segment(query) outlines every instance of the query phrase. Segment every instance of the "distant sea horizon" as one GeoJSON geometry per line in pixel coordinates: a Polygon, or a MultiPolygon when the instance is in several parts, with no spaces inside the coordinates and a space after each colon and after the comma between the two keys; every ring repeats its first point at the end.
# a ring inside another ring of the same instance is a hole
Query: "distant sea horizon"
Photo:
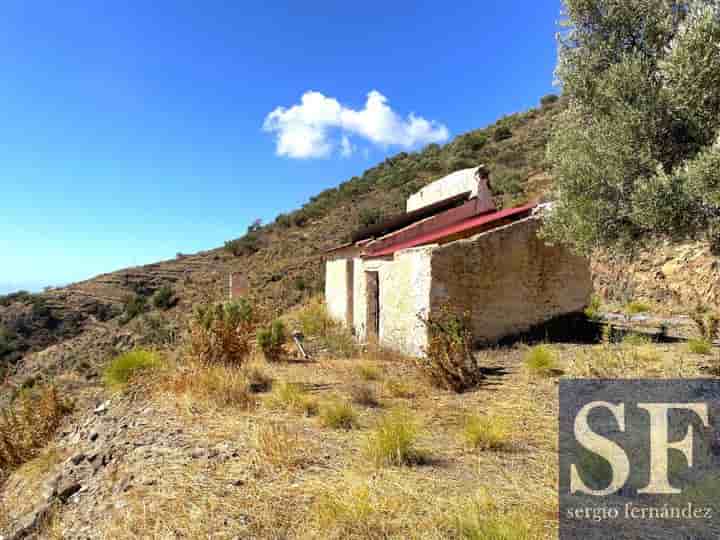
{"type": "Polygon", "coordinates": [[[0,295],[4,295],[20,291],[22,290],[30,292],[41,292],[46,286],[45,284],[34,282],[28,282],[26,283],[0,283],[0,295]]]}

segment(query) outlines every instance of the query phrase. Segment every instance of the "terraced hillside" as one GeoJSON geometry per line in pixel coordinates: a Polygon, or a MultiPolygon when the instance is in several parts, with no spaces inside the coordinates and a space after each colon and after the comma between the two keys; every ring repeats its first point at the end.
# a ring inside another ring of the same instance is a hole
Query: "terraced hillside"
{"type": "Polygon", "coordinates": [[[300,209],[278,216],[274,223],[256,226],[226,246],[191,255],[179,255],[176,259],[101,275],[89,280],[35,295],[14,295],[0,298],[0,367],[15,364],[28,353],[79,335],[88,329],[107,324],[120,331],[124,311],[136,311],[138,301],[152,307],[151,296],[164,286],[173,288],[174,305],[165,315],[171,318],[181,317],[197,301],[218,298],[227,292],[228,273],[241,270],[247,274],[253,292],[274,309],[282,310],[323,288],[322,262],[324,250],[347,239],[353,230],[402,211],[407,196],[435,179],[457,170],[486,162],[492,172],[492,187],[500,205],[511,205],[542,194],[550,183],[543,171],[544,150],[553,119],[563,108],[562,100],[544,99],[545,104],[536,109],[502,118],[493,125],[460,135],[447,145],[430,145],[418,152],[397,154],[362,174],[317,195],[300,209]]]}

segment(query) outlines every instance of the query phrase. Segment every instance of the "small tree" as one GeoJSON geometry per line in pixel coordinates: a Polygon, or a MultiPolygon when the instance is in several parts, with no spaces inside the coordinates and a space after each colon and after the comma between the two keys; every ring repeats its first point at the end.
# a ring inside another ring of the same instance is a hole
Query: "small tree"
{"type": "Polygon", "coordinates": [[[559,60],[557,73],[570,104],[557,120],[547,152],[555,184],[556,206],[546,221],[545,234],[554,241],[567,242],[586,254],[598,247],[616,248],[619,253],[629,253],[641,238],[663,237],[675,240],[698,236],[715,237],[720,229],[720,127],[720,7],[715,0],[674,0],[670,2],[648,2],[644,0],[564,0],[565,30],[559,34],[559,60]]]}

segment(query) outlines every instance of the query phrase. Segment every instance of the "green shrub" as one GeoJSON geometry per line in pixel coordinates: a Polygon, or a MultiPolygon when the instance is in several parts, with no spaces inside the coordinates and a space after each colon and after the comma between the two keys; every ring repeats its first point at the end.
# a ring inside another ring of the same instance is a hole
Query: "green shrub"
{"type": "Polygon", "coordinates": [[[507,126],[502,125],[502,126],[497,127],[493,133],[493,140],[497,142],[501,141],[506,140],[512,137],[512,133],[511,129],[507,126]]]}
{"type": "Polygon", "coordinates": [[[487,416],[471,415],[466,418],[463,427],[463,435],[466,442],[470,447],[482,450],[499,450],[507,447],[510,433],[510,429],[505,418],[487,416]]]}
{"type": "Polygon", "coordinates": [[[121,324],[125,324],[127,323],[136,317],[147,311],[148,308],[147,303],[147,298],[140,294],[136,294],[133,296],[129,296],[125,298],[123,313],[120,320],[121,324]]]}
{"type": "Polygon", "coordinates": [[[307,286],[305,281],[303,277],[299,276],[294,279],[293,284],[295,289],[302,292],[303,291],[307,289],[307,286]]]}
{"type": "Polygon", "coordinates": [[[286,228],[288,228],[292,226],[292,222],[291,217],[287,214],[281,213],[276,217],[275,222],[277,225],[286,228]]]}
{"type": "Polygon", "coordinates": [[[689,340],[687,344],[688,349],[691,353],[705,355],[710,354],[712,347],[712,343],[707,341],[703,339],[694,338],[689,340]]]}
{"type": "Polygon", "coordinates": [[[299,309],[296,316],[301,329],[304,335],[309,336],[321,336],[326,334],[330,328],[336,325],[328,313],[326,305],[318,298],[313,298],[299,309]]]}
{"type": "Polygon", "coordinates": [[[250,350],[250,340],[255,329],[254,312],[253,307],[245,298],[235,301],[197,306],[190,321],[189,343],[191,352],[194,358],[201,362],[206,363],[242,364],[248,357],[250,350]]]}
{"type": "Polygon", "coordinates": [[[632,301],[627,304],[625,308],[625,312],[629,315],[634,315],[648,312],[652,309],[648,304],[638,301],[632,301]]]}
{"type": "Polygon", "coordinates": [[[548,94],[544,96],[543,96],[540,101],[542,107],[548,107],[553,105],[559,100],[559,96],[555,94],[548,94]]]}
{"type": "Polygon", "coordinates": [[[382,220],[382,213],[380,209],[372,207],[367,207],[360,210],[359,220],[361,227],[368,227],[380,223],[382,220]]]}
{"type": "Polygon", "coordinates": [[[545,376],[551,376],[557,369],[557,361],[556,354],[549,345],[537,345],[528,349],[524,356],[524,363],[530,372],[536,375],[545,376]]]}
{"type": "Polygon", "coordinates": [[[286,336],[284,324],[281,320],[277,319],[271,323],[270,327],[262,329],[257,333],[257,339],[258,345],[262,351],[266,360],[270,362],[275,362],[281,360],[283,355],[283,346],[286,340],[286,336]]]}
{"type": "Polygon", "coordinates": [[[468,313],[458,317],[449,306],[445,305],[427,319],[423,321],[429,330],[429,344],[427,348],[425,357],[416,359],[416,365],[425,376],[433,385],[456,392],[460,392],[476,386],[484,379],[483,375],[473,355],[473,341],[468,313]]]}
{"type": "Polygon", "coordinates": [[[158,368],[162,363],[161,359],[157,353],[145,350],[134,350],[129,352],[122,354],[111,361],[105,370],[104,375],[104,381],[109,387],[119,388],[125,386],[134,377],[143,372],[149,371],[158,368]]]}
{"type": "Polygon", "coordinates": [[[236,256],[246,256],[251,255],[259,251],[262,246],[261,239],[261,231],[252,229],[246,235],[238,239],[226,241],[224,245],[225,250],[236,256]]]}
{"type": "Polygon", "coordinates": [[[152,298],[152,302],[155,308],[162,309],[167,309],[175,305],[177,301],[175,296],[174,289],[169,285],[163,285],[153,294],[152,298]]]}
{"type": "Polygon", "coordinates": [[[357,343],[351,333],[344,327],[339,325],[335,325],[328,328],[327,332],[321,338],[321,345],[333,356],[340,358],[350,358],[356,355],[358,351],[357,343]]]}
{"type": "Polygon", "coordinates": [[[335,429],[344,429],[348,430],[357,427],[358,423],[357,418],[357,414],[350,403],[336,399],[321,404],[319,412],[320,421],[323,426],[335,429]]]}
{"type": "Polygon", "coordinates": [[[364,449],[366,457],[376,466],[398,466],[422,463],[426,457],[424,453],[417,448],[417,441],[419,433],[419,426],[417,421],[408,410],[396,409],[385,414],[378,421],[376,426],[368,436],[364,449]]]}

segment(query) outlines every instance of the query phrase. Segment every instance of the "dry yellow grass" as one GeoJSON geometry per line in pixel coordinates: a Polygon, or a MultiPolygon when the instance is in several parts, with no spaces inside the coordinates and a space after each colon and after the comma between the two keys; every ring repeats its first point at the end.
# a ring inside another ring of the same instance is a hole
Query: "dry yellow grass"
{"type": "MultiPolygon", "coordinates": [[[[203,391],[185,387],[192,384],[188,374],[179,375],[178,389],[168,384],[167,374],[148,397],[164,420],[181,425],[190,446],[233,442],[237,450],[230,460],[163,461],[157,464],[158,486],[138,486],[121,496],[127,507],[110,509],[96,531],[99,538],[286,538],[290,539],[361,538],[404,538],[429,540],[506,533],[518,538],[554,538],[557,532],[555,499],[557,482],[557,380],[531,376],[523,366],[523,348],[490,350],[482,362],[506,370],[472,392],[461,394],[433,389],[416,376],[412,365],[401,361],[372,360],[385,373],[383,383],[369,383],[383,392],[383,408],[355,407],[360,430],[326,429],[318,418],[308,417],[303,400],[324,404],[334,399],[351,401],[357,380],[352,361],[327,358],[311,363],[262,365],[263,373],[277,381],[269,405],[246,409],[206,395],[214,385],[198,380],[203,391]],[[477,411],[506,424],[508,430],[495,436],[482,429],[481,446],[495,448],[504,441],[511,443],[512,452],[475,451],[461,435],[465,417],[477,411]],[[407,430],[375,429],[386,424],[421,427],[409,430],[411,437],[379,437],[378,433],[403,433],[407,430]],[[390,452],[365,453],[369,440],[392,442],[390,452]],[[412,422],[388,422],[383,419],[397,409],[404,409],[412,422]],[[473,497],[480,485],[492,492],[491,504],[473,497]],[[425,464],[402,458],[423,449],[425,464]],[[521,509],[527,509],[527,522],[517,519],[521,509]],[[409,463],[413,466],[375,466],[379,464],[409,463]],[[389,391],[394,383],[405,391],[389,391]]],[[[582,346],[554,344],[558,364],[568,376],[698,376],[707,358],[687,353],[684,345],[629,344],[582,346]]],[[[64,507],[58,518],[61,527],[72,517],[64,507]]],[[[15,497],[19,497],[28,483],[16,485],[15,497]]],[[[241,370],[226,379],[245,379],[241,370]]],[[[14,484],[22,468],[10,479],[14,484]]]]}

